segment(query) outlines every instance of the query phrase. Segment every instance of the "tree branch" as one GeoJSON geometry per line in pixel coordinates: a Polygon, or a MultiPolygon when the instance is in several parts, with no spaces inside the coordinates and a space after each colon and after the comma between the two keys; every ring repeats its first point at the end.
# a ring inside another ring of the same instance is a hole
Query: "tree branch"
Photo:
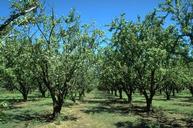
{"type": "Polygon", "coordinates": [[[26,10],[19,13],[13,14],[1,25],[0,26],[0,32],[4,30],[10,23],[19,17],[25,15],[25,14],[30,12],[36,9],[37,7],[38,6],[34,6],[26,10]]]}

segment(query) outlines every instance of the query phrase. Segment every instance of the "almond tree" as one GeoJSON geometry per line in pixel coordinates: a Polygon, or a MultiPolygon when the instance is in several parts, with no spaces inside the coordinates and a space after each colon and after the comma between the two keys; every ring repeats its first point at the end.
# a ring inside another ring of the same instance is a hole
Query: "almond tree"
{"type": "Polygon", "coordinates": [[[122,17],[114,22],[113,21],[111,29],[115,30],[114,31],[113,38],[113,42],[115,47],[119,53],[121,58],[121,63],[123,67],[125,64],[128,73],[127,77],[130,82],[126,82],[128,86],[135,85],[144,96],[146,100],[146,109],[148,112],[152,110],[152,102],[157,90],[162,87],[162,83],[164,80],[165,73],[164,75],[163,69],[167,68],[165,66],[169,60],[175,57],[176,51],[179,51],[181,43],[176,38],[178,34],[174,27],[170,26],[165,29],[162,25],[164,21],[165,17],[160,17],[160,18],[156,16],[156,11],[146,16],[144,20],[140,22],[140,18],[137,23],[128,22],[122,17]]]}
{"type": "MultiPolygon", "coordinates": [[[[34,63],[42,77],[43,82],[47,88],[51,96],[53,103],[53,118],[57,117],[60,112],[65,99],[74,92],[75,86],[78,81],[76,81],[78,77],[75,75],[81,75],[80,71],[86,62],[89,62],[89,54],[93,52],[96,46],[94,45],[96,44],[100,34],[100,31],[94,31],[89,34],[83,32],[84,28],[81,27],[79,20],[79,15],[78,17],[73,9],[66,18],[62,17],[60,18],[56,18],[53,10],[51,16],[43,16],[40,20],[43,22],[37,22],[36,25],[41,35],[37,40],[34,46],[34,63]],[[87,38],[85,38],[85,34],[87,34],[87,38]]],[[[92,55],[91,58],[92,60],[92,55]]]]}
{"type": "Polygon", "coordinates": [[[31,71],[32,60],[31,57],[32,49],[32,45],[29,41],[25,36],[21,36],[21,33],[17,34],[14,38],[8,39],[6,40],[1,49],[2,51],[1,50],[4,60],[3,58],[4,68],[2,80],[4,84],[5,87],[8,88],[12,87],[12,88],[17,90],[22,94],[24,102],[25,101],[27,101],[27,97],[31,89],[34,88],[33,85],[33,74],[31,71]]]}

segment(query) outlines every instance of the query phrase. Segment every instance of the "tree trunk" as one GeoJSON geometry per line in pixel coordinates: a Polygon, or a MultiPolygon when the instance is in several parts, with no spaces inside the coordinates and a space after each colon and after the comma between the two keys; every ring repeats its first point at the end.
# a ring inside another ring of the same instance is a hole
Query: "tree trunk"
{"type": "Polygon", "coordinates": [[[43,98],[47,97],[46,96],[46,91],[42,91],[41,93],[43,98]]]}
{"type": "Polygon", "coordinates": [[[26,102],[27,100],[28,93],[27,92],[23,92],[22,94],[23,98],[23,101],[26,102]]]}
{"type": "Polygon", "coordinates": [[[117,96],[118,96],[117,93],[117,89],[114,90],[114,95],[117,96]]]}
{"type": "Polygon", "coordinates": [[[44,99],[46,97],[45,93],[46,95],[46,89],[43,88],[41,84],[39,84],[39,90],[41,94],[41,95],[44,99]]]}
{"type": "Polygon", "coordinates": [[[162,89],[158,90],[160,91],[160,95],[162,95],[162,89]]]}
{"type": "MultiPolygon", "coordinates": [[[[71,99],[75,104],[76,102],[77,93],[73,94],[72,95],[71,99]]],[[[83,100],[81,98],[83,97],[79,95],[79,100],[83,100]]]]}
{"type": "Polygon", "coordinates": [[[169,88],[167,85],[165,89],[166,99],[169,100],[170,100],[171,92],[172,94],[173,89],[169,88]]]}
{"type": "Polygon", "coordinates": [[[167,100],[170,100],[170,94],[168,93],[166,93],[167,100]]]}
{"type": "Polygon", "coordinates": [[[114,91],[115,90],[111,89],[111,93],[113,96],[114,91]]]}
{"type": "Polygon", "coordinates": [[[64,98],[67,94],[67,84],[66,84],[68,81],[65,82],[62,91],[59,89],[58,90],[55,88],[51,86],[51,82],[49,81],[48,72],[48,63],[45,63],[45,68],[42,67],[43,75],[43,81],[49,92],[51,96],[53,103],[53,108],[52,119],[54,119],[58,117],[62,108],[62,106],[64,102],[64,98]]]}
{"type": "Polygon", "coordinates": [[[21,82],[19,82],[20,86],[18,89],[18,91],[22,94],[23,98],[23,101],[26,102],[28,97],[29,92],[29,88],[27,86],[21,82]]]}
{"type": "Polygon", "coordinates": [[[122,99],[122,89],[119,89],[119,98],[122,99]]]}
{"type": "Polygon", "coordinates": [[[150,111],[153,111],[152,104],[153,96],[155,95],[155,91],[151,91],[153,92],[150,91],[150,94],[149,97],[146,91],[143,91],[143,95],[145,96],[146,102],[146,110],[149,114],[150,111]]]}
{"type": "Polygon", "coordinates": [[[51,94],[51,95],[53,102],[53,112],[52,117],[53,115],[53,119],[56,119],[59,115],[62,108],[62,106],[64,102],[64,95],[62,93],[58,93],[57,95],[57,99],[56,96],[56,95],[51,94]]]}
{"type": "Polygon", "coordinates": [[[193,87],[192,85],[189,89],[191,94],[192,94],[192,98],[193,96],[193,87]]]}
{"type": "Polygon", "coordinates": [[[124,92],[126,93],[127,97],[127,101],[130,105],[132,101],[132,96],[133,90],[132,86],[128,86],[124,87],[124,92]]]}
{"type": "Polygon", "coordinates": [[[62,108],[62,106],[64,102],[64,94],[56,91],[54,88],[50,88],[50,86],[48,86],[49,88],[48,89],[50,93],[53,103],[53,108],[52,119],[56,119],[59,115],[62,108]]]}
{"type": "Polygon", "coordinates": [[[175,95],[175,89],[172,89],[173,95],[174,97],[175,95]]]}
{"type": "Polygon", "coordinates": [[[79,100],[82,101],[84,100],[84,93],[80,93],[79,96],[79,100]]]}
{"type": "Polygon", "coordinates": [[[61,109],[62,107],[62,103],[54,102],[53,105],[53,115],[52,113],[53,119],[57,118],[60,114],[61,109]]]}
{"type": "Polygon", "coordinates": [[[150,78],[150,85],[149,94],[150,92],[149,96],[148,94],[145,90],[145,89],[142,90],[144,95],[146,99],[146,109],[148,113],[151,111],[153,111],[152,105],[152,101],[156,91],[155,82],[154,81],[155,69],[151,71],[151,75],[150,76],[151,80],[150,78]]]}
{"type": "Polygon", "coordinates": [[[146,101],[146,111],[149,112],[153,110],[152,107],[152,98],[147,98],[146,101]]]}
{"type": "Polygon", "coordinates": [[[129,94],[126,94],[128,99],[128,103],[131,104],[132,102],[132,93],[127,93],[129,94]]]}

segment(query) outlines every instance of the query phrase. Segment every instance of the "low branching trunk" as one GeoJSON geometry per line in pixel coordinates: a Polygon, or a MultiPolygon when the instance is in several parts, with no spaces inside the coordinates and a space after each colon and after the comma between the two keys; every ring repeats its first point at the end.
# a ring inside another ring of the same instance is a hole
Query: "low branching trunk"
{"type": "Polygon", "coordinates": [[[20,82],[19,83],[20,87],[16,89],[22,94],[23,100],[25,102],[26,102],[28,97],[29,91],[29,87],[27,87],[24,83],[20,82]]]}
{"type": "Polygon", "coordinates": [[[62,93],[58,92],[57,91],[57,95],[55,91],[51,91],[52,94],[51,95],[53,103],[53,109],[52,118],[55,119],[59,116],[62,108],[62,106],[64,102],[64,97],[62,93]]]}
{"type": "Polygon", "coordinates": [[[143,94],[146,100],[146,111],[148,112],[153,111],[152,103],[153,97],[155,93],[156,92],[150,92],[150,93],[149,97],[146,91],[143,91],[143,94]]]}
{"type": "Polygon", "coordinates": [[[156,91],[158,88],[155,84],[154,80],[155,74],[155,70],[152,70],[150,76],[150,82],[149,95],[146,91],[144,87],[142,90],[140,91],[142,91],[144,96],[146,100],[146,110],[149,114],[150,111],[153,111],[152,103],[153,99],[154,96],[156,91]]]}
{"type": "Polygon", "coordinates": [[[124,86],[124,92],[126,93],[127,97],[127,101],[130,105],[132,102],[132,96],[133,90],[132,86],[128,86],[130,85],[126,86],[128,85],[124,86]]]}
{"type": "Polygon", "coordinates": [[[170,100],[171,94],[173,91],[174,93],[174,89],[171,89],[173,88],[169,85],[165,85],[165,87],[164,91],[166,95],[166,99],[169,100],[170,100]]]}
{"type": "Polygon", "coordinates": [[[53,119],[57,118],[60,114],[62,108],[62,104],[60,104],[56,102],[54,103],[53,104],[53,114],[52,112],[53,119]]]}

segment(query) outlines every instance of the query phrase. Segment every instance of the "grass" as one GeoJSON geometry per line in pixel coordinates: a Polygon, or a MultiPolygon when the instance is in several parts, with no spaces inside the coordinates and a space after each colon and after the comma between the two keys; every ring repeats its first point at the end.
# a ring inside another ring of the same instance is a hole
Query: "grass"
{"type": "Polygon", "coordinates": [[[47,120],[49,115],[52,111],[52,102],[50,98],[38,98],[37,93],[30,94],[28,102],[22,102],[21,99],[22,98],[20,94],[16,92],[12,93],[4,91],[0,91],[0,128],[60,128],[141,128],[148,128],[152,127],[157,128],[161,127],[165,128],[176,127],[193,127],[193,100],[188,92],[183,92],[179,94],[174,98],[169,101],[165,100],[164,96],[158,95],[154,97],[153,105],[156,113],[148,114],[142,111],[145,105],[145,101],[143,97],[137,93],[133,95],[133,104],[132,106],[120,100],[116,97],[97,91],[92,92],[86,96],[84,102],[72,103],[74,102],[68,101],[66,102],[62,110],[61,116],[56,120],[51,122],[47,120]]]}

